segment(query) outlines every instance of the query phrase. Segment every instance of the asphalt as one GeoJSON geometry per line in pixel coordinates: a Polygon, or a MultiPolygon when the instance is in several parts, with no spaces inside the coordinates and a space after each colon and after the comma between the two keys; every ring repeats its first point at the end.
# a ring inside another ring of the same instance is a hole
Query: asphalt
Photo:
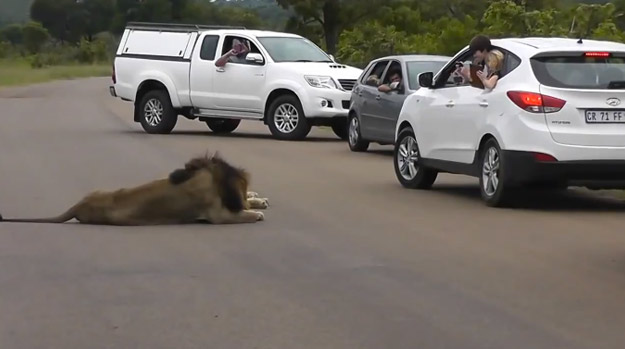
{"type": "Polygon", "coordinates": [[[411,348],[622,348],[625,337],[625,245],[624,200],[573,190],[563,194],[527,193],[515,209],[489,209],[481,203],[476,179],[442,174],[431,191],[404,190],[394,177],[390,146],[372,146],[368,153],[353,153],[328,130],[315,129],[304,143],[274,141],[261,123],[246,121],[230,136],[214,136],[202,122],[181,120],[171,135],[148,135],[132,120],[131,105],[108,96],[108,79],[95,78],[0,90],[0,211],[5,217],[48,216],[60,213],[90,191],[137,185],[166,175],[193,156],[218,150],[227,160],[252,172],[252,188],[271,201],[263,222],[241,225],[205,225],[125,228],[63,224],[24,224],[0,223],[0,347],[4,349],[61,348],[226,348],[230,349],[275,348],[411,348]]]}

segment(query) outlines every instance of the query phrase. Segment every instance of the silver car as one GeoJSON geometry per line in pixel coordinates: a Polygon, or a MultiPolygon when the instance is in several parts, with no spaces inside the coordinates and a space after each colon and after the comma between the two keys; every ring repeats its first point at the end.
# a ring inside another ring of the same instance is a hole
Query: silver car
{"type": "Polygon", "coordinates": [[[394,134],[398,117],[406,97],[419,88],[417,77],[421,72],[436,72],[444,66],[453,57],[434,55],[396,55],[378,58],[370,62],[364,70],[352,90],[348,123],[348,143],[351,150],[359,152],[367,150],[371,141],[384,145],[394,143],[394,134]],[[399,83],[392,84],[391,78],[401,78],[399,83]]]}

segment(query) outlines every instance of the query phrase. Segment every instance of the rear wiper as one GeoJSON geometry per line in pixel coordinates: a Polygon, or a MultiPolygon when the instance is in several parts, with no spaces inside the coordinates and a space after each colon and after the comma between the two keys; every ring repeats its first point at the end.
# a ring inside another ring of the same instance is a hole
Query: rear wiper
{"type": "Polygon", "coordinates": [[[607,87],[609,89],[624,89],[625,87],[625,81],[621,80],[622,81],[610,81],[610,82],[607,87]]]}
{"type": "Polygon", "coordinates": [[[296,60],[293,62],[314,62],[311,60],[301,59],[300,60],[296,60]]]}

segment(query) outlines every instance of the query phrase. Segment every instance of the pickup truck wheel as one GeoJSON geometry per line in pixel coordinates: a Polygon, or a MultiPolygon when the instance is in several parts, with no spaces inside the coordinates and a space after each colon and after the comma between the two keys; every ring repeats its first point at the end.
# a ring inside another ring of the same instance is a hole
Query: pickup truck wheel
{"type": "Polygon", "coordinates": [[[336,118],[332,123],[331,125],[332,129],[336,136],[343,140],[347,140],[348,138],[348,127],[347,118],[336,118]]]}
{"type": "Polygon", "coordinates": [[[405,128],[399,134],[397,142],[394,148],[394,164],[395,174],[402,186],[412,189],[430,189],[437,178],[438,173],[435,169],[428,168],[420,164],[420,152],[416,138],[411,128],[405,128]]]}
{"type": "Polygon", "coordinates": [[[139,105],[140,121],[143,128],[147,133],[156,134],[163,134],[170,133],[176,125],[178,116],[171,103],[168,93],[162,90],[154,90],[146,93],[142,98],[139,105]]]}
{"type": "Polygon", "coordinates": [[[300,101],[296,96],[290,95],[284,95],[275,99],[270,106],[267,117],[268,126],[273,136],[278,139],[283,140],[300,140],[305,138],[311,130],[311,126],[305,116],[300,101]]]}
{"type": "Polygon", "coordinates": [[[208,127],[215,133],[223,134],[224,133],[229,133],[235,130],[238,126],[241,120],[237,119],[210,119],[205,121],[208,127]]]}

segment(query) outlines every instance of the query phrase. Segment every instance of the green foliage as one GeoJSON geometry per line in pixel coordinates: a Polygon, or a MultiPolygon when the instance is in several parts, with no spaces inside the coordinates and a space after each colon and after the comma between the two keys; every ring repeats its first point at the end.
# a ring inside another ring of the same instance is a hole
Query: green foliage
{"type": "Polygon", "coordinates": [[[16,24],[11,24],[0,30],[0,41],[5,41],[10,43],[14,45],[19,45],[23,43],[23,31],[22,25],[16,24]]]}
{"type": "Polygon", "coordinates": [[[23,26],[23,43],[26,50],[30,53],[38,53],[46,42],[49,40],[50,36],[47,30],[40,23],[32,21],[23,26]]]}
{"type": "Polygon", "coordinates": [[[516,36],[577,36],[625,42],[625,0],[587,0],[582,3],[576,0],[273,0],[81,0],[0,0],[0,21],[8,3],[15,8],[32,3],[30,14],[34,21],[41,23],[16,24],[0,29],[0,56],[24,56],[36,67],[66,64],[109,62],[112,58],[120,35],[128,21],[176,22],[230,25],[242,25],[249,28],[283,30],[300,34],[310,39],[345,63],[362,66],[372,59],[384,55],[410,53],[426,53],[452,55],[467,44],[475,34],[484,33],[493,38],[516,36]]]}

